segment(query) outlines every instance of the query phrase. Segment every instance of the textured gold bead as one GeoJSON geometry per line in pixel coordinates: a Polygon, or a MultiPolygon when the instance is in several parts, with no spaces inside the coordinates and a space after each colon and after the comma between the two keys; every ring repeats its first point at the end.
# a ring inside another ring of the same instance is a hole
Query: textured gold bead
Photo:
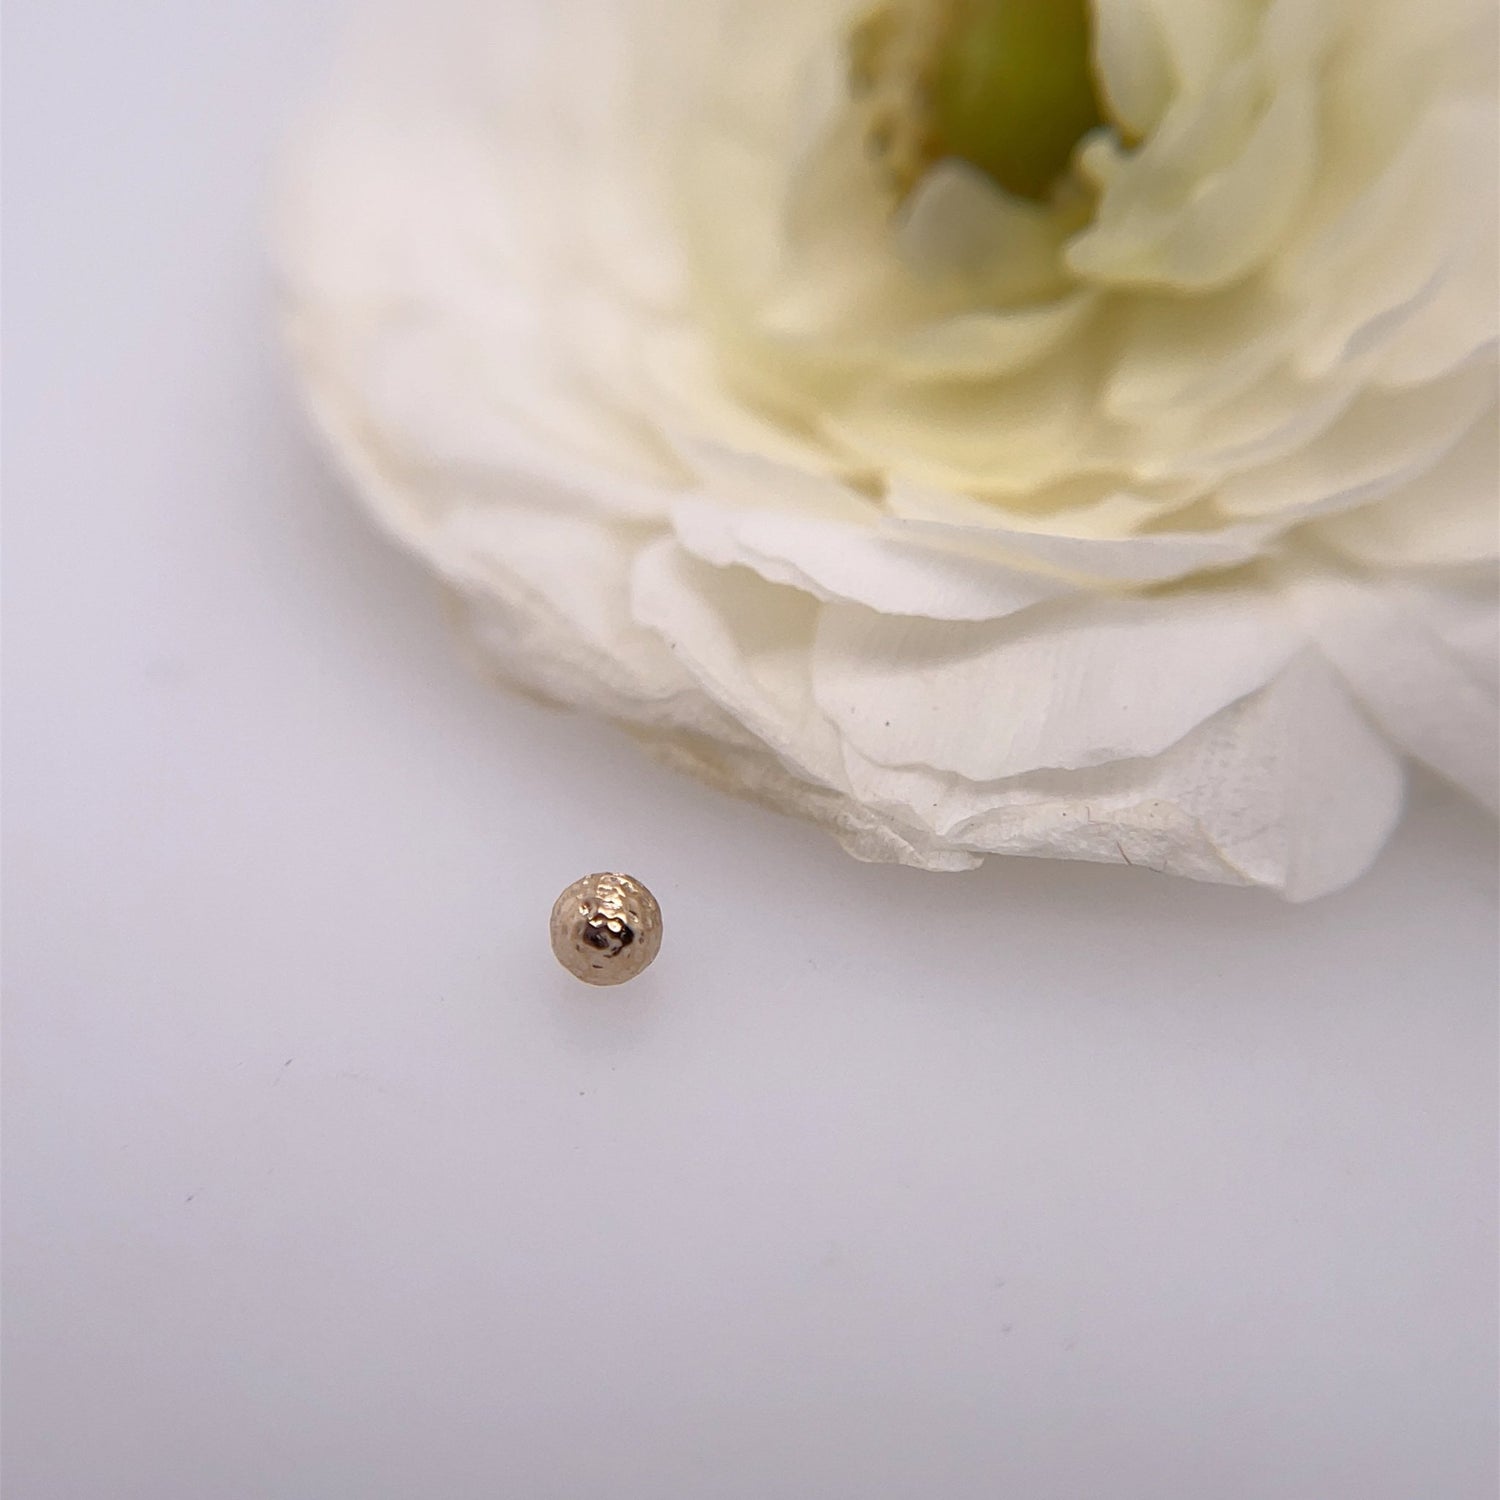
{"type": "Polygon", "coordinates": [[[627,874],[606,872],[589,875],[566,887],[553,906],[550,923],[551,946],[560,963],[577,978],[592,985],[615,985],[635,977],[653,961],[660,947],[662,931],[661,910],[650,890],[627,874]]]}

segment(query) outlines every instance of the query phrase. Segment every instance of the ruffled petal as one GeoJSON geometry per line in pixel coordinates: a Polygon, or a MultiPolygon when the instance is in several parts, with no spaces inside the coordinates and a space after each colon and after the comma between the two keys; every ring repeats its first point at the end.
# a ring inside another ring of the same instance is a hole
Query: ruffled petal
{"type": "Polygon", "coordinates": [[[1068,245],[1066,263],[1080,277],[1100,285],[1205,289],[1226,286],[1262,264],[1281,241],[1314,178],[1317,121],[1316,96],[1309,77],[1284,78],[1268,99],[1256,69],[1237,65],[1213,95],[1184,107],[1180,118],[1171,113],[1140,152],[1111,164],[1095,222],[1068,245]]]}
{"type": "Polygon", "coordinates": [[[956,628],[941,622],[893,618],[855,607],[828,606],[821,614],[813,655],[812,690],[817,703],[848,744],[884,766],[921,765],[984,781],[1042,769],[1075,769],[1160,753],[1224,706],[1266,684],[1301,644],[1273,599],[1255,592],[1228,588],[1144,600],[1095,598],[1063,601],[1002,621],[956,628]]]}
{"type": "Polygon", "coordinates": [[[1495,334],[1495,297],[1469,300],[1470,323],[1445,360],[1437,355],[1437,335],[1427,311],[1454,275],[1464,275],[1479,254],[1492,249],[1495,238],[1494,106],[1475,99],[1436,104],[1418,123],[1393,160],[1342,213],[1281,259],[1274,274],[1284,293],[1309,309],[1299,333],[1298,367],[1310,378],[1318,378],[1354,359],[1366,359],[1386,345],[1385,366],[1388,377],[1414,374],[1416,331],[1420,327],[1429,346],[1423,378],[1434,376],[1495,334]],[[1404,335],[1405,347],[1388,348],[1404,335]]]}
{"type": "Polygon", "coordinates": [[[1465,436],[1436,464],[1383,499],[1316,524],[1314,534],[1354,560],[1371,567],[1400,568],[1461,565],[1495,560],[1500,554],[1500,423],[1493,407],[1471,425],[1465,436]]]}
{"type": "Polygon", "coordinates": [[[1344,688],[1317,656],[1304,652],[1287,665],[1265,688],[1222,710],[1160,755],[1066,773],[1044,772],[999,781],[975,782],[919,767],[878,765],[846,744],[845,762],[854,796],[905,827],[926,828],[941,845],[986,853],[1038,855],[1134,865],[1196,880],[1262,886],[1294,901],[1310,900],[1348,884],[1369,866],[1400,815],[1404,778],[1398,758],[1352,705],[1344,688]]]}
{"type": "MultiPolygon", "coordinates": [[[[1094,59],[1096,75],[1111,117],[1135,139],[1145,139],[1160,120],[1171,101],[1176,83],[1171,51],[1151,0],[1094,0],[1094,59]]],[[[1200,16],[1209,7],[1198,7],[1200,16]]]]}
{"type": "Polygon", "coordinates": [[[1287,581],[1287,595],[1304,628],[1346,679],[1359,702],[1395,744],[1452,781],[1493,810],[1500,804],[1500,703],[1494,689],[1496,608],[1492,588],[1447,590],[1393,582],[1383,585],[1306,572],[1287,581]]]}
{"type": "Polygon", "coordinates": [[[1219,485],[1215,495],[1221,511],[1232,517],[1275,516],[1288,523],[1306,516],[1350,509],[1379,498],[1425,474],[1470,431],[1495,402],[1495,378],[1492,370],[1474,367],[1444,381],[1397,392],[1375,391],[1363,394],[1326,429],[1277,461],[1239,471],[1219,485]]]}
{"type": "Polygon", "coordinates": [[[887,497],[898,520],[892,526],[936,545],[964,549],[1080,583],[1109,585],[1165,583],[1199,571],[1231,568],[1260,556],[1276,525],[1252,521],[1197,531],[1141,530],[1143,523],[1181,507],[1181,498],[1153,500],[1125,493],[1103,496],[1084,518],[1077,535],[1054,517],[1046,523],[963,497],[913,486],[898,486],[887,497]],[[1115,505],[1121,510],[1121,528],[1102,525],[1097,511],[1115,505]]]}
{"type": "Polygon", "coordinates": [[[954,551],[946,551],[880,527],[806,517],[776,509],[743,509],[690,499],[674,508],[673,521],[678,541],[695,556],[718,567],[745,566],[771,582],[792,586],[825,601],[861,604],[884,615],[920,617],[939,621],[979,621],[997,619],[1072,590],[1068,584],[1037,572],[954,551]]]}
{"type": "Polygon", "coordinates": [[[718,570],[698,561],[669,539],[645,547],[636,558],[631,581],[631,609],[634,620],[657,635],[706,696],[739,723],[795,776],[823,784],[835,784],[838,761],[836,737],[813,701],[809,668],[820,605],[806,594],[769,584],[744,569],[718,570]]]}

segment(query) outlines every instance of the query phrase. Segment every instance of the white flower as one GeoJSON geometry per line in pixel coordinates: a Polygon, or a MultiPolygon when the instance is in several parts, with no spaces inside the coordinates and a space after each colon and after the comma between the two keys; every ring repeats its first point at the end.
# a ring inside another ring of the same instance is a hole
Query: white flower
{"type": "Polygon", "coordinates": [[[1494,803],[1496,788],[1496,15],[1482,0],[1093,0],[1093,76],[1100,120],[1043,190],[999,181],[934,138],[931,67],[952,39],[945,0],[559,0],[469,8],[412,2],[347,70],[300,155],[281,237],[293,344],[318,416],[382,520],[453,586],[482,645],[531,689],[614,717],[695,773],[824,822],[856,856],[957,870],[994,851],[1120,861],[1307,898],[1348,882],[1372,860],[1399,815],[1406,756],[1494,803]]]}

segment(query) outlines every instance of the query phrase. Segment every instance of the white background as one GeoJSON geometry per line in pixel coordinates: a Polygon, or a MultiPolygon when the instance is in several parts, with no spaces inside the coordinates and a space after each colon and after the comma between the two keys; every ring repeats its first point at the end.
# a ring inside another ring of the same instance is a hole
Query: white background
{"type": "Polygon", "coordinates": [[[673,778],[611,732],[504,696],[466,669],[425,578],[374,537],[305,439],[277,354],[261,244],[272,151],[334,47],[332,0],[12,0],[7,12],[6,1413],[7,1500],[1303,1500],[1489,1500],[1496,1484],[1496,870],[1493,826],[1431,783],[1373,875],[1311,908],[1124,871],[1018,862],[955,878],[855,865],[822,835],[673,778]],[[668,944],[652,972],[623,992],[586,992],[553,964],[544,928],[555,891],[589,868],[637,871],[663,898],[668,944]]]}

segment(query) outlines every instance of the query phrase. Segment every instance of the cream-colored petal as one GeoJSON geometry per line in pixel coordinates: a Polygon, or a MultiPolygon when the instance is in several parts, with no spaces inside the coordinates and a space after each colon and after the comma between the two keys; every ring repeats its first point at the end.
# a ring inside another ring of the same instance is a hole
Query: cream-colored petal
{"type": "Polygon", "coordinates": [[[631,579],[638,539],[595,520],[553,509],[540,494],[537,504],[472,504],[456,506],[424,540],[423,549],[448,579],[472,597],[490,595],[508,599],[524,596],[534,614],[545,610],[566,632],[570,645],[612,692],[631,698],[660,699],[682,692],[691,681],[657,634],[636,624],[632,614],[631,579]]]}
{"type": "Polygon", "coordinates": [[[1168,416],[1180,422],[1183,412],[1209,410],[1237,398],[1282,365],[1292,345],[1296,309],[1282,299],[1259,277],[1218,293],[1190,298],[1145,294],[1131,299],[1121,308],[1118,350],[1104,384],[1102,400],[1112,416],[1147,425],[1168,416]]]}
{"type": "Polygon", "coordinates": [[[826,829],[852,857],[867,862],[898,863],[930,871],[968,871],[984,863],[982,855],[927,836],[834,788],[796,776],[762,746],[736,744],[712,735],[649,727],[632,729],[643,746],[665,763],[719,789],[813,823],[826,829]]]}
{"type": "Polygon", "coordinates": [[[1347,884],[1366,869],[1394,828],[1401,809],[1403,776],[1397,757],[1352,705],[1342,685],[1316,656],[1304,651],[1258,692],[1221,710],[1160,755],[1070,772],[1044,772],[980,783],[919,767],[879,765],[846,744],[844,761],[854,796],[904,827],[925,828],[938,844],[985,853],[1035,855],[1129,864],[1200,881],[1261,886],[1294,901],[1312,899],[1347,884]]]}
{"type": "Polygon", "coordinates": [[[671,446],[681,462],[691,467],[694,455],[708,446],[764,459],[817,476],[868,473],[870,459],[820,420],[818,411],[795,407],[787,393],[772,387],[757,389],[733,382],[701,327],[683,326],[655,329],[641,343],[633,401],[671,446]]]}
{"type": "Polygon", "coordinates": [[[997,619],[1071,590],[1063,581],[989,558],[938,547],[933,536],[925,540],[871,523],[826,520],[775,509],[733,508],[697,499],[678,502],[672,520],[679,543],[695,556],[718,567],[745,566],[771,582],[794,587],[825,601],[862,604],[885,615],[919,616],[935,620],[968,621],[997,619]]]}
{"type": "Polygon", "coordinates": [[[928,620],[892,618],[853,606],[827,606],[819,621],[812,668],[814,699],[848,744],[880,765],[924,765],[975,780],[996,779],[1045,768],[1074,769],[1158,754],[1226,705],[1264,685],[1298,649],[1299,639],[1267,596],[1227,588],[1147,600],[1098,598],[1061,601],[1001,621],[958,627],[928,620]]]}
{"type": "Polygon", "coordinates": [[[1274,463],[1243,470],[1226,479],[1216,490],[1217,504],[1231,517],[1278,517],[1287,522],[1301,516],[1353,509],[1420,477],[1443,457],[1495,403],[1495,376],[1489,369],[1474,368],[1440,382],[1397,392],[1374,391],[1363,395],[1326,430],[1274,463]]]}
{"type": "Polygon", "coordinates": [[[1493,408],[1473,423],[1465,436],[1436,464],[1383,499],[1319,523],[1314,532],[1347,556],[1369,567],[1394,569],[1467,564],[1500,558],[1500,428],[1493,408]]]}
{"type": "Polygon", "coordinates": [[[1055,301],[1015,310],[974,312],[936,319],[902,333],[866,357],[869,364],[879,363],[882,377],[918,381],[989,380],[1012,375],[1053,352],[1064,340],[1082,335],[1098,304],[1090,294],[1074,294],[1055,301]]]}
{"type": "Polygon", "coordinates": [[[898,213],[892,225],[896,249],[909,269],[928,283],[964,285],[974,301],[988,305],[1021,304],[1058,296],[1070,284],[1060,260],[1065,243],[1076,224],[1067,206],[1041,204],[1008,195],[976,168],[960,160],[941,161],[926,173],[898,213]]]}
{"type": "Polygon", "coordinates": [[[1468,566],[1420,573],[1405,578],[1400,585],[1401,596],[1461,665],[1494,698],[1500,701],[1500,611],[1497,607],[1500,579],[1492,566],[1468,566]]]}
{"type": "Polygon", "coordinates": [[[964,497],[907,486],[895,486],[888,497],[899,526],[913,530],[919,538],[947,547],[962,547],[1003,560],[1010,559],[1049,574],[1107,585],[1164,583],[1200,571],[1234,567],[1260,556],[1276,528],[1272,523],[1250,522],[1200,531],[1142,531],[1137,528],[1154,516],[1175,509],[1179,502],[1170,499],[1139,501],[1127,494],[1111,496],[1084,516],[1089,525],[1074,533],[1066,529],[1069,517],[1033,518],[1028,526],[1019,515],[964,497]],[[1122,530],[1097,525],[1098,512],[1113,499],[1126,502],[1122,530]]]}
{"type": "Polygon", "coordinates": [[[1183,118],[1170,114],[1153,138],[1111,174],[1093,224],[1070,243],[1064,257],[1069,268],[1084,280],[1100,285],[1201,290],[1229,285],[1263,263],[1283,238],[1312,183],[1316,158],[1317,98],[1310,79],[1285,76],[1268,98],[1255,68],[1237,64],[1213,98],[1182,106],[1183,118]]]}
{"type": "Polygon", "coordinates": [[[1170,104],[1177,81],[1167,37],[1158,22],[1158,8],[1148,0],[1094,0],[1094,69],[1111,118],[1136,139],[1144,139],[1158,123],[1170,104]]]}
{"type": "MultiPolygon", "coordinates": [[[[1500,804],[1500,709],[1482,651],[1466,650],[1455,640],[1454,622],[1444,606],[1443,592],[1394,583],[1380,584],[1310,572],[1287,579],[1286,595],[1304,629],[1339,670],[1366,711],[1396,745],[1442,774],[1492,809],[1500,804]]],[[[1497,616],[1492,591],[1471,601],[1472,617],[1490,631],[1497,616]]],[[[1446,601],[1451,607],[1462,595],[1455,594],[1446,601]]]]}
{"type": "Polygon", "coordinates": [[[1088,348],[1069,344],[1048,360],[1019,374],[983,382],[969,380],[913,384],[887,378],[870,378],[824,425],[836,440],[903,480],[958,490],[1020,495],[1095,469],[1114,466],[1106,432],[1093,426],[1098,355],[1088,348]]]}
{"type": "Polygon", "coordinates": [[[1156,32],[1163,40],[1170,55],[1178,93],[1193,96],[1210,92],[1218,83],[1229,64],[1246,53],[1252,45],[1263,8],[1259,0],[1152,0],[1142,0],[1142,7],[1154,13],[1156,32]]]}
{"type": "Polygon", "coordinates": [[[1390,341],[1409,322],[1421,322],[1425,305],[1442,285],[1467,241],[1494,242],[1496,117],[1492,101],[1446,101],[1424,114],[1394,159],[1344,212],[1309,240],[1290,249],[1275,271],[1279,286],[1309,309],[1299,336],[1298,368],[1315,378],[1390,341]]]}
{"type": "Polygon", "coordinates": [[[658,635],[703,693],[760,741],[794,776],[822,784],[838,784],[838,754],[835,734],[813,701],[810,678],[811,650],[821,606],[806,593],[769,584],[746,569],[715,569],[691,556],[673,541],[664,539],[645,548],[636,557],[631,588],[631,612],[637,623],[658,635]]]}

